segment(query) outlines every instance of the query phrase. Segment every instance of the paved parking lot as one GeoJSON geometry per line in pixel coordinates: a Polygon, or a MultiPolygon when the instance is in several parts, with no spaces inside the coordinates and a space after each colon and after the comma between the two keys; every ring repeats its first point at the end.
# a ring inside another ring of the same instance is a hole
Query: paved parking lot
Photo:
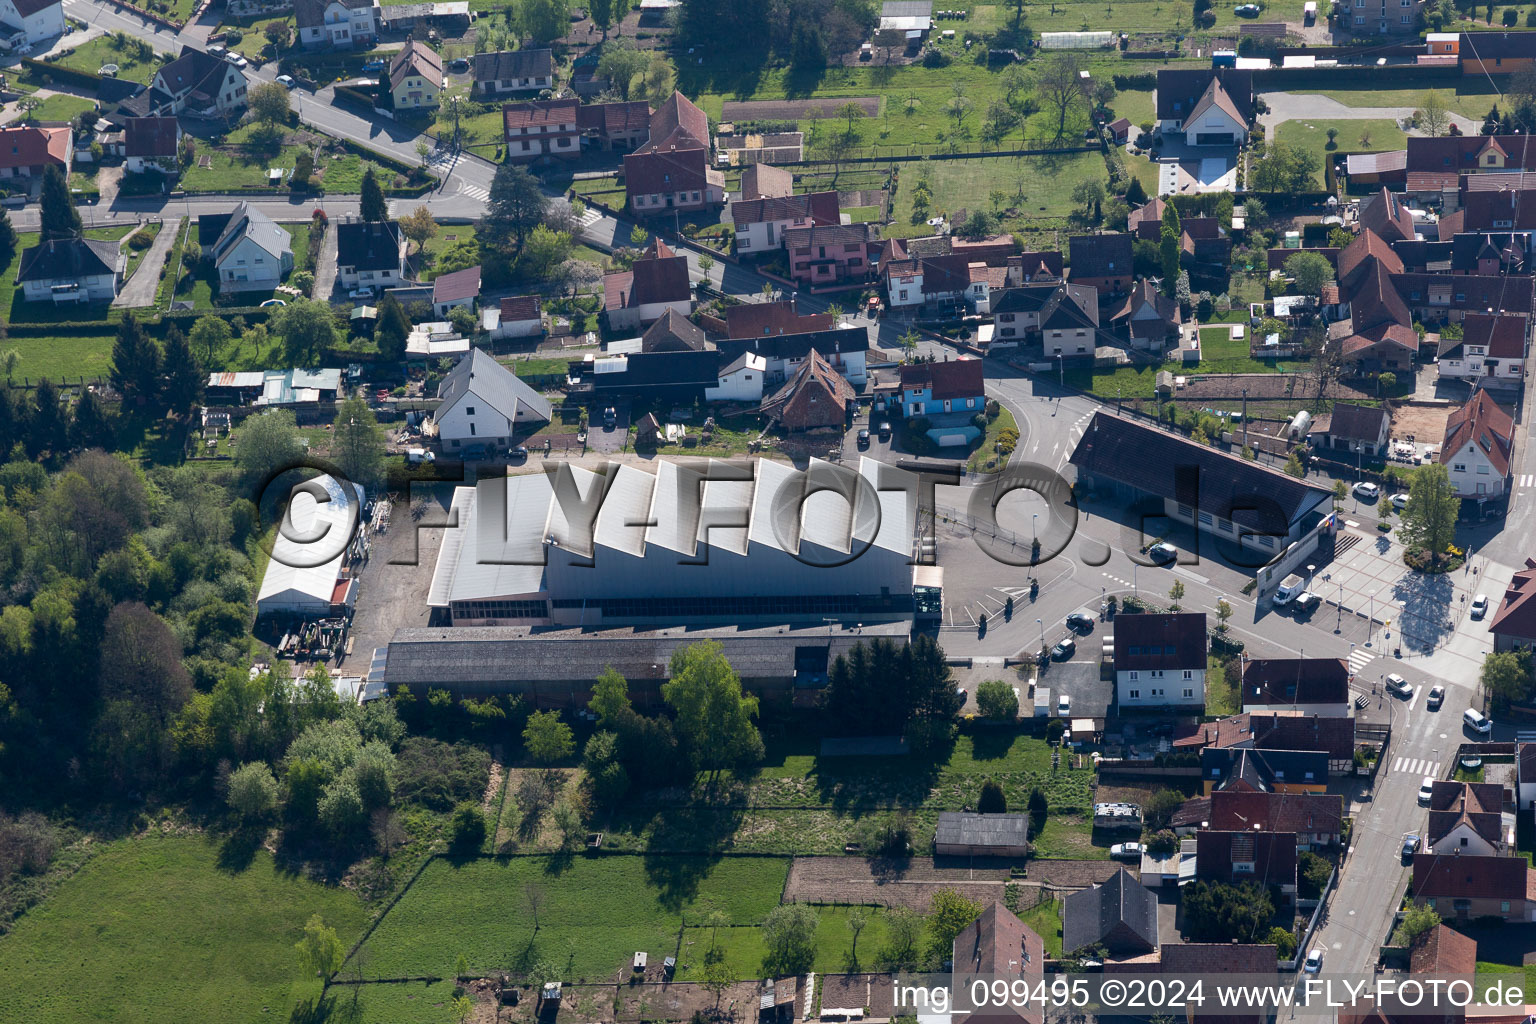
{"type": "Polygon", "coordinates": [[[587,439],[588,452],[597,453],[612,453],[621,451],[627,439],[630,422],[630,408],[628,403],[621,402],[614,406],[616,414],[616,426],[609,428],[603,424],[604,407],[593,407],[589,420],[587,439]]]}

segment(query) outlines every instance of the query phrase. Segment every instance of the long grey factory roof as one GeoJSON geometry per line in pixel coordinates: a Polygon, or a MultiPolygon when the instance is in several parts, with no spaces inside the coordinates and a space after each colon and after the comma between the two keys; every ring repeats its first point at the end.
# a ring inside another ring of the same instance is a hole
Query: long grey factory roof
{"type": "Polygon", "coordinates": [[[432,685],[534,681],[591,681],[610,665],[630,680],[666,679],[671,655],[679,646],[707,639],[719,641],[729,662],[743,679],[792,678],[795,672],[797,649],[826,646],[830,659],[875,635],[903,637],[910,627],[899,622],[830,632],[825,626],[789,627],[640,630],[532,630],[527,627],[466,627],[401,629],[390,640],[384,678],[388,685],[432,685]]]}

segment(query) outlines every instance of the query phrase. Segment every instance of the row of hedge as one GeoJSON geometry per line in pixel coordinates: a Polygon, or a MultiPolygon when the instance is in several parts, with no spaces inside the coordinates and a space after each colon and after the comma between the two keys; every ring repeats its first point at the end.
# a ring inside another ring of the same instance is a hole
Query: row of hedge
{"type": "Polygon", "coordinates": [[[98,89],[103,79],[97,74],[83,71],[60,64],[48,62],[24,56],[22,63],[24,68],[36,75],[47,75],[57,81],[71,82],[93,89],[98,89]]]}

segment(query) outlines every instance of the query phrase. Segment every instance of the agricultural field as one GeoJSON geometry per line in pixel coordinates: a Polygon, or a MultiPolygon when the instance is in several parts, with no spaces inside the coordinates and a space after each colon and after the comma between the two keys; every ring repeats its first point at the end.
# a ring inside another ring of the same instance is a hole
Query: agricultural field
{"type": "Polygon", "coordinates": [[[647,950],[655,959],[675,953],[684,924],[701,924],[708,913],[720,909],[736,924],[757,924],[779,903],[789,866],[788,858],[655,855],[480,858],[457,864],[441,858],[429,865],[362,946],[364,978],[417,977],[448,974],[461,953],[472,971],[523,970],[543,960],[555,963],[567,980],[579,983],[615,980],[636,950],[647,950]]]}
{"type": "Polygon", "coordinates": [[[45,1020],[58,1024],[99,1020],[110,1005],[114,1019],[261,1019],[264,1014],[285,1018],[293,1003],[318,991],[318,984],[301,979],[293,948],[311,914],[320,914],[347,944],[360,934],[366,915],[360,900],[346,889],[324,887],[279,870],[264,849],[247,855],[200,836],[154,836],[114,841],[102,848],[46,901],[19,919],[13,931],[0,939],[0,1021],[31,1022],[45,1020]],[[82,977],[98,981],[97,990],[88,994],[78,987],[82,977]]]}

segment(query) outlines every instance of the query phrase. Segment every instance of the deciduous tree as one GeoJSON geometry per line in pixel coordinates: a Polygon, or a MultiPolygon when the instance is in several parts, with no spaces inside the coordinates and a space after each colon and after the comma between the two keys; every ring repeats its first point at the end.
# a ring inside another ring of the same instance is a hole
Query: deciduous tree
{"type": "Polygon", "coordinates": [[[266,82],[254,86],[247,92],[247,104],[252,115],[260,123],[266,125],[274,125],[286,122],[291,112],[291,104],[289,89],[275,82],[266,82]]]}
{"type": "Polygon", "coordinates": [[[934,892],[929,917],[929,943],[930,957],[935,960],[948,959],[951,953],[955,937],[968,925],[980,915],[983,909],[980,903],[964,897],[957,890],[945,888],[934,892]]]}
{"type": "Polygon", "coordinates": [[[523,733],[524,744],[529,757],[546,768],[570,757],[575,748],[572,729],[561,720],[559,712],[551,710],[532,713],[528,720],[523,733]]]}
{"type": "Polygon", "coordinates": [[[803,974],[813,966],[815,955],[815,932],[818,920],[817,912],[809,905],[802,902],[777,905],[768,915],[761,926],[764,949],[763,970],[771,977],[803,974]]]}
{"type": "Polygon", "coordinates": [[[1401,533],[1408,550],[1417,549],[1429,555],[1432,562],[1441,561],[1454,536],[1455,527],[1460,508],[1460,501],[1450,483],[1445,465],[1432,463],[1419,469],[1413,478],[1407,502],[1401,513],[1401,533]]]}
{"type": "Polygon", "coordinates": [[[304,936],[295,947],[307,975],[328,979],[342,966],[345,950],[334,928],[327,925],[321,915],[315,913],[307,922],[304,936]]]}
{"type": "Polygon", "coordinates": [[[670,660],[670,680],[662,685],[662,696],[676,714],[676,729],[695,769],[709,775],[711,783],[725,770],[756,764],[763,756],[763,742],[754,721],[758,711],[758,698],[743,694],[740,679],[726,659],[719,643],[707,641],[679,647],[670,660]]]}
{"type": "Polygon", "coordinates": [[[368,486],[378,483],[383,474],[385,438],[373,412],[359,395],[351,395],[338,408],[333,427],[333,456],[341,470],[349,480],[368,486]]]}
{"type": "Polygon", "coordinates": [[[419,206],[410,213],[398,218],[397,223],[407,239],[416,243],[418,253],[422,250],[426,242],[435,237],[438,231],[437,223],[426,206],[419,206]]]}
{"type": "Polygon", "coordinates": [[[493,178],[486,214],[482,221],[482,236],[490,246],[505,252],[521,248],[527,235],[543,220],[546,199],[536,178],[525,168],[515,164],[503,163],[497,169],[493,178]]]}

